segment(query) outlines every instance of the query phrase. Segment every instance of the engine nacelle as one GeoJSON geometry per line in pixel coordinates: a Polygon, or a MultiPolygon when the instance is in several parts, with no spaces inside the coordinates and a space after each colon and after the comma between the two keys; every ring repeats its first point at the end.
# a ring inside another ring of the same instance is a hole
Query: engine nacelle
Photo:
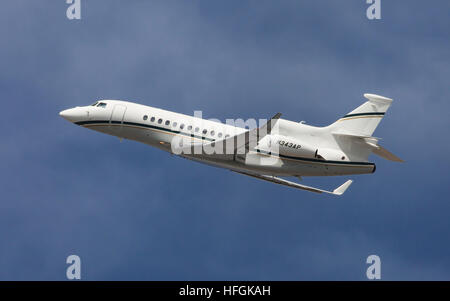
{"type": "Polygon", "coordinates": [[[324,148],[319,148],[318,153],[323,159],[333,161],[349,161],[348,157],[342,151],[334,149],[324,148]]]}

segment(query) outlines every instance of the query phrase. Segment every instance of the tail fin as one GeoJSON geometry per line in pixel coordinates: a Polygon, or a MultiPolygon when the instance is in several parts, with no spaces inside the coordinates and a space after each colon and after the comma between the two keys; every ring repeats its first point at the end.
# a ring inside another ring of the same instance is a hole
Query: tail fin
{"type": "Polygon", "coordinates": [[[371,94],[364,94],[364,97],[369,100],[355,109],[331,125],[332,130],[334,133],[363,136],[371,136],[375,130],[385,113],[392,103],[392,99],[377,95],[371,94]]]}

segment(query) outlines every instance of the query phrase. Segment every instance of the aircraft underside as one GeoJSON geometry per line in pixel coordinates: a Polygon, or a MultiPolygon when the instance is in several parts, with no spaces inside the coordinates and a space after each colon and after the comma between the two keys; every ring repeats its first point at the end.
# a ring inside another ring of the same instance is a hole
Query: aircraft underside
{"type": "MultiPolygon", "coordinates": [[[[295,157],[283,157],[273,154],[268,154],[263,151],[253,150],[246,154],[226,155],[180,155],[183,157],[202,163],[214,166],[238,171],[279,176],[332,176],[358,174],[366,174],[375,172],[375,164],[366,162],[338,162],[307,158],[295,157]]],[[[160,131],[140,128],[136,126],[94,125],[84,125],[87,127],[105,133],[119,137],[144,143],[171,153],[171,149],[170,144],[173,138],[173,135],[160,131]]]]}

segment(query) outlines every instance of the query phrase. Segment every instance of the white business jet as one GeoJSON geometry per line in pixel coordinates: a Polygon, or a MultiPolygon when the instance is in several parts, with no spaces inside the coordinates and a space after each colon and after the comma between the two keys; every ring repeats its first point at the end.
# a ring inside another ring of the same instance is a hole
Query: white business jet
{"type": "Polygon", "coordinates": [[[107,134],[144,143],[186,158],[219,167],[226,168],[232,171],[274,183],[308,191],[338,195],[343,194],[353,181],[349,180],[331,192],[284,179],[282,177],[329,176],[374,173],[376,166],[367,160],[371,153],[392,161],[403,161],[382,147],[378,143],[379,138],[371,136],[391,104],[392,99],[372,94],[363,94],[369,100],[327,127],[318,127],[307,125],[302,122],[297,122],[281,119],[279,113],[260,126],[250,129],[235,126],[129,102],[116,100],[100,100],[89,106],[71,108],[60,112],[60,116],[78,125],[107,134]]]}

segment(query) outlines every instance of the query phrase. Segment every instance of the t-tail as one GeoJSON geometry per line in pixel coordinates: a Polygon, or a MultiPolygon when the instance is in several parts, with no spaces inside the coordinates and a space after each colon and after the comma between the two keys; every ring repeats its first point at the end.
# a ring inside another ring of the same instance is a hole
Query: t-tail
{"type": "Polygon", "coordinates": [[[378,143],[378,138],[372,136],[372,135],[392,103],[393,99],[373,94],[363,94],[367,101],[335,122],[329,126],[331,132],[336,138],[336,140],[343,152],[348,154],[349,157],[360,160],[368,160],[368,156],[372,153],[392,161],[402,162],[404,161],[382,147],[378,143]]]}

